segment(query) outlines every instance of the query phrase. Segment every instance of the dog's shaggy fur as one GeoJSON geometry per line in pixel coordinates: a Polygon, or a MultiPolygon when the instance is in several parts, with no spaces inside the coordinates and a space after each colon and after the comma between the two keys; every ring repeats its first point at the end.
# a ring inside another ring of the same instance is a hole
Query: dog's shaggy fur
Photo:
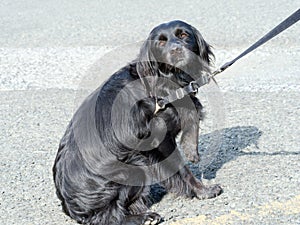
{"type": "Polygon", "coordinates": [[[209,72],[209,68],[213,55],[210,47],[196,29],[187,23],[180,21],[172,21],[155,27],[141,48],[137,59],[111,76],[109,80],[91,94],[79,108],[73,117],[60,143],[53,170],[55,185],[65,213],[80,223],[94,225],[135,225],[143,224],[148,221],[156,225],[161,219],[160,215],[148,210],[148,197],[151,183],[160,183],[168,191],[172,191],[180,195],[202,199],[215,197],[223,191],[219,185],[208,187],[204,186],[201,181],[197,180],[184,163],[175,139],[182,132],[180,145],[186,158],[191,161],[195,162],[199,161],[198,148],[198,141],[199,121],[202,117],[201,111],[202,107],[197,98],[192,94],[167,105],[158,111],[157,104],[165,96],[169,95],[171,91],[186,85],[200,76],[202,72],[209,72]]]}

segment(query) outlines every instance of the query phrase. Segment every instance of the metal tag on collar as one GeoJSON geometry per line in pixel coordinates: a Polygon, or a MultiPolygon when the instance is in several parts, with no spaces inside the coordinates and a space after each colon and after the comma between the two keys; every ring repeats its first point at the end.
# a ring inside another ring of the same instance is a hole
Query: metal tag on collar
{"type": "Polygon", "coordinates": [[[165,104],[166,105],[164,100],[163,99],[159,101],[156,99],[155,108],[154,114],[155,114],[159,111],[165,108],[165,104]]]}

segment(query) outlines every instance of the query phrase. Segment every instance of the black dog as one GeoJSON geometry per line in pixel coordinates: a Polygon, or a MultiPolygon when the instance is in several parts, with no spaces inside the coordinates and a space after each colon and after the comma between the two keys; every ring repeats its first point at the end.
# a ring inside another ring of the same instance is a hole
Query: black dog
{"type": "Polygon", "coordinates": [[[202,107],[195,95],[191,94],[162,108],[157,107],[159,102],[173,90],[186,85],[200,76],[204,72],[209,72],[209,68],[213,55],[210,47],[195,28],[183,21],[174,21],[162,24],[153,29],[148,38],[144,43],[137,59],[111,76],[109,80],[89,96],[78,109],[71,121],[64,136],[61,140],[53,169],[55,185],[65,213],[80,223],[95,225],[126,225],[157,224],[162,219],[158,214],[150,211],[148,197],[151,184],[159,183],[169,191],[189,197],[196,197],[200,199],[212,198],[220,194],[223,190],[218,185],[207,187],[195,178],[183,161],[184,155],[189,160],[195,162],[199,161],[198,148],[198,139],[199,121],[202,117],[201,111],[202,107]],[[181,133],[180,147],[177,145],[176,138],[181,133]],[[183,150],[183,156],[179,153],[179,147],[183,150]]]}

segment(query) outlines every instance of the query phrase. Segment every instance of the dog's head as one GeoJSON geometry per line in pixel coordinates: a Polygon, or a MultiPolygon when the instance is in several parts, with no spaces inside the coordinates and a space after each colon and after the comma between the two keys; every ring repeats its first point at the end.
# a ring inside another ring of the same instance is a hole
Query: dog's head
{"type": "Polygon", "coordinates": [[[201,71],[209,71],[209,67],[211,63],[213,56],[210,45],[205,41],[198,30],[185,22],[177,20],[162,24],[154,28],[151,32],[148,38],[144,43],[139,54],[139,58],[138,71],[141,77],[149,76],[159,76],[170,77],[175,76],[178,74],[185,74],[187,82],[197,79],[201,71]],[[192,77],[187,78],[188,76],[192,77]]]}

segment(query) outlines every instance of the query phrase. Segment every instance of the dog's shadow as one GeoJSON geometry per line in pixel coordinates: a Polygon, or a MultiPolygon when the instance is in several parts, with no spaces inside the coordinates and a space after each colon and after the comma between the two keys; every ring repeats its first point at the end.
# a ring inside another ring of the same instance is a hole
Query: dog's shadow
{"type": "MultiPolygon", "coordinates": [[[[226,163],[234,159],[243,154],[242,150],[248,147],[253,145],[257,147],[258,140],[263,133],[256,127],[252,126],[236,126],[238,127],[227,128],[220,130],[215,131],[211,133],[201,135],[199,138],[199,146],[200,162],[196,164],[189,163],[190,168],[195,176],[200,179],[202,178],[208,179],[212,179],[216,177],[216,172],[226,163]]],[[[151,189],[151,198],[153,201],[153,203],[159,202],[166,193],[163,187],[157,185],[153,185],[151,189]]]]}
{"type": "MultiPolygon", "coordinates": [[[[267,155],[271,156],[276,155],[300,155],[300,152],[286,152],[282,151],[273,153],[264,152],[260,151],[253,151],[253,148],[246,150],[249,147],[254,147],[259,149],[258,145],[258,141],[261,136],[264,133],[254,126],[235,126],[237,127],[227,128],[210,133],[201,135],[199,139],[199,146],[200,162],[196,164],[189,163],[190,168],[195,176],[200,179],[204,178],[209,180],[216,178],[216,172],[226,163],[237,158],[237,157],[247,155],[265,156],[267,155]]],[[[154,203],[159,202],[167,192],[161,186],[157,185],[153,185],[151,189],[151,196],[154,203]]]]}
{"type": "Polygon", "coordinates": [[[197,164],[190,164],[190,167],[195,176],[199,178],[212,179],[216,178],[216,172],[226,163],[230,161],[235,159],[240,156],[250,155],[255,156],[263,156],[286,155],[300,155],[300,152],[288,152],[284,151],[272,152],[273,153],[260,151],[259,150],[258,141],[261,136],[264,133],[256,127],[252,126],[239,126],[235,127],[229,128],[224,129],[200,136],[199,143],[200,162],[196,165],[197,164]],[[252,151],[254,146],[258,151],[252,151]],[[215,144],[211,144],[211,142],[215,142],[215,144]],[[253,148],[246,149],[251,146],[253,148]]]}
{"type": "Polygon", "coordinates": [[[198,178],[202,177],[206,179],[214,179],[216,176],[216,172],[226,163],[237,158],[239,156],[247,154],[243,150],[247,148],[252,146],[258,149],[258,141],[262,134],[262,132],[257,127],[251,126],[236,126],[236,127],[221,129],[208,134],[201,135],[199,139],[199,146],[200,162],[196,164],[189,164],[192,171],[198,178]]]}

